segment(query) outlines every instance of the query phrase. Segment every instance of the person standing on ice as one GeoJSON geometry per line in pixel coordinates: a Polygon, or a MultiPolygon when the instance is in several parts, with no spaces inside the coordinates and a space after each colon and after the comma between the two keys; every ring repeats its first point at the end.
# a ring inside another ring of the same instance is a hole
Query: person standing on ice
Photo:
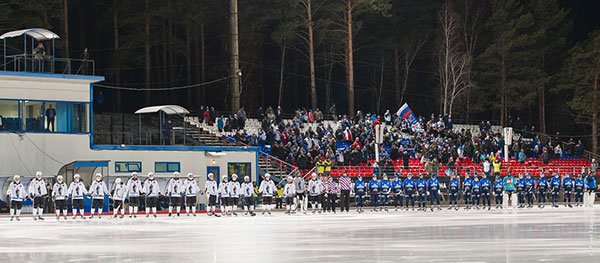
{"type": "Polygon", "coordinates": [[[181,196],[184,191],[182,181],[179,177],[180,177],[180,172],[174,172],[173,177],[169,182],[167,186],[167,195],[170,199],[170,203],[168,209],[168,216],[171,217],[172,215],[173,207],[175,207],[177,217],[181,216],[180,215],[181,205],[181,196]]]}
{"type": "Polygon", "coordinates": [[[502,209],[503,207],[503,202],[504,182],[501,178],[500,175],[496,175],[493,186],[494,188],[494,193],[495,199],[496,209],[502,209]]]}
{"type": "Polygon", "coordinates": [[[417,188],[416,183],[412,178],[412,173],[408,173],[407,177],[403,182],[403,186],[405,195],[406,205],[407,212],[409,208],[409,203],[411,206],[413,211],[414,211],[415,203],[415,189],[417,188]]]}
{"type": "Polygon", "coordinates": [[[98,218],[101,218],[103,212],[104,200],[105,195],[110,195],[106,185],[102,179],[102,174],[98,173],[95,176],[96,180],[92,182],[88,192],[92,199],[92,204],[90,214],[91,214],[90,219],[94,218],[95,211],[98,210],[98,218]]]}
{"type": "Polygon", "coordinates": [[[575,189],[575,198],[576,206],[582,206],[583,202],[584,193],[585,189],[585,183],[583,179],[583,172],[581,175],[580,173],[574,183],[575,189]]]}
{"type": "Polygon", "coordinates": [[[402,209],[403,205],[403,191],[402,182],[399,178],[399,176],[397,172],[392,179],[391,186],[393,194],[393,201],[395,209],[395,211],[398,211],[398,209],[402,209]]]}
{"type": "Polygon", "coordinates": [[[430,179],[427,182],[427,186],[430,198],[430,208],[432,212],[434,209],[434,200],[435,202],[438,210],[441,210],[440,203],[440,196],[439,192],[440,184],[436,174],[432,174],[430,179]]]}
{"type": "Polygon", "coordinates": [[[372,211],[376,211],[378,210],[379,202],[378,200],[379,196],[379,181],[376,173],[374,173],[371,180],[368,183],[368,187],[370,195],[370,201],[371,209],[372,211]]]}
{"type": "Polygon", "coordinates": [[[574,186],[574,182],[569,173],[566,173],[564,178],[562,182],[563,194],[565,205],[565,206],[572,207],[571,202],[574,186]]]}
{"type": "Polygon", "coordinates": [[[184,181],[183,186],[185,189],[185,208],[187,216],[190,216],[190,209],[194,217],[196,214],[197,196],[200,192],[200,188],[194,178],[194,174],[192,173],[188,173],[188,178],[184,181]]]}
{"type": "Polygon", "coordinates": [[[586,198],[587,200],[588,207],[593,207],[595,200],[595,191],[597,187],[595,178],[591,172],[589,172],[585,178],[584,180],[585,186],[585,194],[588,197],[584,197],[584,201],[586,198]]]}
{"type": "Polygon", "coordinates": [[[73,182],[70,185],[68,191],[71,197],[72,201],[72,207],[73,219],[75,219],[77,215],[77,211],[81,214],[81,219],[85,219],[84,214],[84,195],[87,195],[88,192],[84,185],[83,180],[82,182],[79,174],[75,174],[73,182]]]}
{"type": "Polygon", "coordinates": [[[492,184],[489,178],[487,178],[488,175],[484,173],[481,180],[480,179],[481,191],[481,196],[483,197],[482,201],[483,207],[483,209],[486,209],[486,203],[489,211],[491,208],[491,192],[492,184]]]}
{"type": "Polygon", "coordinates": [[[544,172],[542,172],[537,182],[538,198],[538,207],[540,208],[544,208],[544,204],[546,201],[546,197],[548,186],[548,181],[545,177],[545,176],[544,172]]]}
{"type": "Polygon", "coordinates": [[[354,183],[353,190],[354,188],[356,206],[357,208],[357,212],[360,213],[364,212],[364,202],[366,190],[366,185],[361,175],[360,176],[359,174],[357,179],[354,183]]]}
{"type": "Polygon", "coordinates": [[[296,209],[306,214],[307,210],[308,203],[308,199],[306,193],[307,191],[306,182],[302,176],[301,173],[297,173],[295,178],[294,178],[293,182],[295,186],[296,194],[296,209]]]}
{"type": "Polygon", "coordinates": [[[348,175],[346,171],[345,170],[339,180],[340,198],[340,206],[341,212],[344,212],[344,210],[349,213],[350,196],[352,180],[351,179],[348,175]]]}
{"type": "Polygon", "coordinates": [[[391,191],[391,183],[386,174],[384,172],[383,177],[383,178],[379,183],[379,190],[380,196],[379,194],[380,211],[381,211],[385,210],[387,213],[388,209],[387,208],[388,198],[391,191]]]}
{"type": "Polygon", "coordinates": [[[229,184],[229,210],[232,215],[237,216],[236,212],[235,211],[238,205],[240,194],[241,187],[239,182],[238,179],[238,175],[233,173],[231,182],[229,184]]]}
{"type": "Polygon", "coordinates": [[[311,180],[309,180],[308,185],[308,189],[309,201],[311,204],[312,212],[313,214],[317,212],[321,213],[321,209],[320,196],[323,194],[324,190],[323,185],[319,179],[317,178],[317,174],[312,172],[311,176],[311,180]]]}
{"type": "Polygon", "coordinates": [[[468,170],[465,175],[465,179],[463,183],[463,189],[462,187],[465,205],[465,209],[470,209],[473,204],[473,192],[472,194],[473,184],[474,180],[470,177],[470,173],[468,170]]]}
{"type": "Polygon", "coordinates": [[[426,194],[427,188],[427,182],[424,178],[423,173],[419,174],[419,178],[416,183],[416,187],[418,196],[418,204],[419,210],[421,210],[425,211],[426,210],[427,192],[426,194]]]}
{"type": "Polygon", "coordinates": [[[146,217],[150,217],[149,216],[151,212],[156,219],[157,215],[157,209],[159,197],[161,195],[160,186],[154,175],[151,171],[148,175],[148,179],[144,182],[143,187],[143,191],[145,194],[146,201],[145,204],[145,209],[146,217]]]}
{"type": "Polygon", "coordinates": [[[254,209],[254,199],[253,195],[254,191],[254,188],[249,176],[245,176],[244,181],[241,186],[241,195],[243,199],[242,201],[244,210],[246,215],[250,214],[251,216],[255,216],[254,209]]]}
{"type": "Polygon", "coordinates": [[[293,177],[292,176],[288,176],[287,178],[287,182],[284,188],[283,193],[283,197],[285,198],[286,208],[286,214],[291,215],[292,213],[292,208],[293,206],[296,193],[295,185],[293,181],[293,177]]]}
{"type": "Polygon", "coordinates": [[[481,193],[481,183],[477,174],[475,174],[473,179],[472,186],[472,198],[475,209],[479,209],[481,193]]]}
{"type": "Polygon", "coordinates": [[[269,215],[271,215],[272,204],[272,200],[274,193],[275,195],[276,187],[274,183],[270,178],[270,174],[266,172],[265,176],[265,180],[262,181],[259,188],[259,192],[261,193],[263,200],[263,210],[262,214],[264,215],[265,212],[268,212],[269,215]]]}
{"type": "Polygon", "coordinates": [[[230,192],[229,188],[230,186],[229,182],[228,177],[227,175],[224,175],[222,179],[221,183],[219,186],[219,190],[218,190],[220,197],[220,202],[221,214],[223,215],[227,215],[229,214],[228,207],[230,200],[230,192]]]}
{"type": "Polygon", "coordinates": [[[449,199],[449,205],[448,210],[455,208],[456,210],[460,209],[458,207],[458,194],[460,186],[460,182],[459,181],[454,174],[452,174],[449,183],[448,191],[449,199]]]}
{"type": "Polygon", "coordinates": [[[28,192],[30,196],[33,201],[33,216],[34,220],[45,220],[42,216],[45,196],[47,195],[46,183],[42,176],[42,171],[37,171],[33,180],[29,183],[28,192]]]}
{"type": "Polygon", "coordinates": [[[524,180],[526,197],[528,206],[530,208],[534,207],[533,206],[534,193],[535,183],[534,179],[532,178],[530,173],[528,173],[527,172],[526,177],[524,180]]]}
{"type": "Polygon", "coordinates": [[[21,182],[21,178],[18,174],[13,177],[13,182],[11,182],[6,193],[7,199],[9,201],[9,205],[11,220],[12,222],[16,218],[17,221],[20,221],[20,216],[22,208],[22,204],[23,200],[27,197],[27,193],[24,186],[21,182]]]}
{"type": "Polygon", "coordinates": [[[218,187],[217,183],[214,178],[214,174],[210,173],[208,175],[208,179],[205,183],[205,192],[207,195],[208,202],[208,206],[207,210],[209,210],[207,213],[208,216],[214,216],[218,217],[220,216],[215,213],[216,209],[216,207],[218,192],[218,187]]]}
{"type": "Polygon", "coordinates": [[[131,178],[128,180],[127,185],[127,195],[129,199],[129,218],[136,217],[138,212],[140,200],[140,193],[143,191],[141,183],[141,179],[140,181],[136,172],[133,172],[131,178]]]}
{"type": "Polygon", "coordinates": [[[113,218],[116,218],[119,211],[119,209],[121,214],[119,218],[123,218],[125,214],[124,201],[126,199],[127,195],[127,187],[123,182],[121,178],[116,178],[114,183],[114,187],[112,191],[113,207],[113,218]]]}
{"type": "Polygon", "coordinates": [[[339,187],[337,182],[335,182],[332,176],[327,176],[326,179],[325,186],[327,198],[327,212],[331,212],[336,213],[335,209],[337,196],[339,193],[339,187]]]}
{"type": "Polygon", "coordinates": [[[524,178],[522,173],[519,173],[518,178],[516,182],[516,191],[518,199],[518,206],[519,208],[523,208],[525,207],[526,185],[526,179],[524,178]]]}
{"type": "Polygon", "coordinates": [[[551,193],[552,201],[552,206],[554,207],[558,207],[558,200],[561,188],[561,181],[560,177],[558,173],[555,173],[553,178],[551,179],[550,184],[551,193]]]}
{"type": "Polygon", "coordinates": [[[52,192],[51,196],[54,201],[55,207],[56,219],[59,220],[61,213],[66,221],[67,217],[67,206],[68,192],[68,188],[64,180],[62,175],[57,175],[57,182],[53,185],[52,192]]]}

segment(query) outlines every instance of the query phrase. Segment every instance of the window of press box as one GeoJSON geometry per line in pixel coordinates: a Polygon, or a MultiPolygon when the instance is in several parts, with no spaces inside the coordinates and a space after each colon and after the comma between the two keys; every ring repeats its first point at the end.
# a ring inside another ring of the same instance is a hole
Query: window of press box
{"type": "Polygon", "coordinates": [[[234,174],[234,173],[238,175],[238,178],[242,178],[245,176],[250,176],[251,178],[251,163],[247,162],[236,162],[232,163],[228,163],[228,174],[230,175],[234,174]]]}
{"type": "Polygon", "coordinates": [[[158,173],[168,173],[179,172],[181,171],[179,162],[155,162],[155,172],[158,173]]]}
{"type": "Polygon", "coordinates": [[[26,131],[72,133],[85,133],[89,132],[89,125],[88,121],[89,117],[89,104],[85,103],[61,102],[33,101],[22,100],[20,105],[21,109],[21,129],[26,131]]]}
{"type": "Polygon", "coordinates": [[[115,173],[127,173],[138,172],[138,173],[142,171],[142,163],[140,162],[115,162],[115,173]]]}
{"type": "Polygon", "coordinates": [[[18,101],[14,100],[0,100],[0,131],[14,131],[19,130],[19,114],[18,101]]]}

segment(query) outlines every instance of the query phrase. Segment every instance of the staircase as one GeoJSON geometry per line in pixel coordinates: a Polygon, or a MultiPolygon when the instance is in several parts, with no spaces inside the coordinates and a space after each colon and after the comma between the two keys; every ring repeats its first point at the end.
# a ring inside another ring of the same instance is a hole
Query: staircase
{"type": "Polygon", "coordinates": [[[285,180],[287,176],[295,176],[299,171],[297,167],[284,161],[263,152],[259,153],[259,170],[261,175],[268,173],[271,175],[271,179],[278,184],[285,184],[285,180]]]}

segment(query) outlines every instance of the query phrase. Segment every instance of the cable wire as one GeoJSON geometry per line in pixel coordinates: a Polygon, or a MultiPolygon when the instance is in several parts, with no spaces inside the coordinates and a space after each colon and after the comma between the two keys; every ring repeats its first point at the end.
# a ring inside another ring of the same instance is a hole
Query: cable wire
{"type": "Polygon", "coordinates": [[[178,90],[183,89],[194,88],[211,84],[223,81],[232,78],[231,76],[226,76],[228,77],[225,77],[206,82],[190,85],[173,87],[165,88],[142,88],[122,87],[114,86],[99,84],[94,84],[95,87],[100,87],[110,89],[120,90],[137,91],[165,91],[178,90]]]}

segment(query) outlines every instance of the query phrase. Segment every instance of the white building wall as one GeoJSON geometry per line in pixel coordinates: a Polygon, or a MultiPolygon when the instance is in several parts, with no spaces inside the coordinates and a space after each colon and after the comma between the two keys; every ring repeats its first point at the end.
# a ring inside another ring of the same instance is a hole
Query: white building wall
{"type": "Polygon", "coordinates": [[[48,78],[27,77],[15,76],[6,76],[2,75],[0,78],[0,98],[7,99],[49,100],[56,101],[63,101],[86,102],[90,102],[90,93],[89,80],[78,80],[70,79],[48,78]]]}

